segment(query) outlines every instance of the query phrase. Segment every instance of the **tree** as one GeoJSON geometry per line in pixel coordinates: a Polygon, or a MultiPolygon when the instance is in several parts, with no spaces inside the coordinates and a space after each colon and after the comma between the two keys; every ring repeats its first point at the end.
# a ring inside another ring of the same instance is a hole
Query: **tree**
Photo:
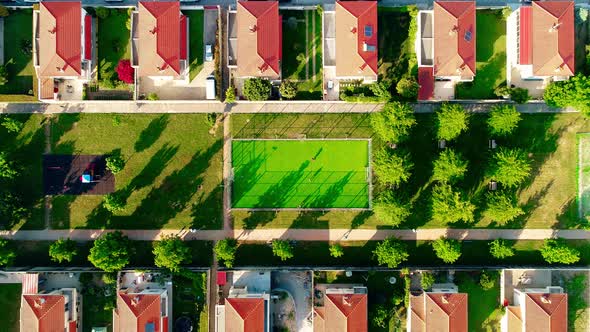
{"type": "Polygon", "coordinates": [[[51,244],[49,248],[49,255],[52,261],[60,263],[64,262],[71,262],[76,255],[78,254],[78,250],[75,241],[68,239],[59,239],[51,244]]]}
{"type": "Polygon", "coordinates": [[[412,206],[410,202],[406,202],[395,195],[391,191],[387,191],[378,198],[373,205],[373,211],[378,220],[385,224],[393,226],[398,226],[406,220],[411,214],[411,210],[412,206]]]}
{"type": "Polygon", "coordinates": [[[485,271],[481,273],[480,278],[480,285],[484,291],[492,289],[496,284],[497,276],[495,273],[491,272],[485,272],[485,271]]]}
{"type": "Polygon", "coordinates": [[[115,153],[106,158],[106,166],[113,174],[117,174],[118,173],[123,169],[125,165],[125,161],[120,154],[121,153],[115,153]]]}
{"type": "Polygon", "coordinates": [[[7,116],[3,116],[2,119],[2,126],[9,132],[13,132],[17,133],[21,131],[24,126],[24,124],[20,121],[12,117],[7,116]]]}
{"type": "Polygon", "coordinates": [[[153,243],[154,262],[157,267],[164,268],[176,273],[181,270],[181,265],[186,264],[191,262],[191,256],[190,249],[185,242],[175,235],[170,235],[166,236],[163,236],[160,240],[153,243]]]}
{"type": "Polygon", "coordinates": [[[396,90],[398,94],[404,98],[411,99],[415,100],[417,98],[420,86],[413,77],[405,77],[398,81],[396,86],[396,90]]]}
{"type": "Polygon", "coordinates": [[[432,219],[444,223],[452,223],[460,221],[471,222],[474,220],[474,216],[475,206],[468,200],[464,200],[460,192],[455,192],[449,184],[445,183],[441,183],[434,186],[432,193],[432,219]]]}
{"type": "Polygon", "coordinates": [[[330,245],[329,249],[331,257],[337,258],[341,257],[345,254],[341,245],[337,243],[334,244],[330,245]]]}
{"type": "Polygon", "coordinates": [[[435,277],[432,273],[424,271],[425,272],[421,272],[421,279],[420,281],[422,289],[426,290],[429,289],[434,285],[435,281],[435,277]]]}
{"type": "Polygon", "coordinates": [[[0,239],[0,266],[7,266],[12,265],[17,255],[16,254],[15,250],[13,249],[10,241],[5,239],[0,239]]]}
{"type": "Polygon", "coordinates": [[[8,72],[6,66],[7,65],[0,65],[0,86],[2,86],[8,83],[8,72]]]}
{"type": "Polygon", "coordinates": [[[531,169],[530,163],[526,155],[522,150],[516,149],[499,148],[494,154],[488,170],[488,176],[507,187],[514,187],[521,183],[530,175],[531,169]]]}
{"type": "Polygon", "coordinates": [[[436,113],[437,139],[442,140],[452,140],[458,137],[463,132],[467,130],[469,117],[464,108],[458,104],[443,104],[439,110],[436,113]]]}
{"type": "Polygon", "coordinates": [[[108,285],[112,285],[116,284],[117,280],[117,274],[115,273],[103,273],[101,278],[104,284],[108,285]]]}
{"type": "Polygon", "coordinates": [[[5,152],[0,152],[0,178],[11,179],[17,176],[18,172],[16,168],[12,162],[8,160],[7,156],[5,152]]]}
{"type": "Polygon", "coordinates": [[[13,193],[9,191],[2,191],[0,194],[0,223],[1,227],[6,229],[11,227],[22,219],[27,215],[27,210],[23,206],[20,198],[13,193]]]}
{"type": "Polygon", "coordinates": [[[107,272],[114,272],[122,269],[129,264],[129,246],[130,244],[128,238],[119,231],[114,231],[116,232],[107,233],[97,238],[94,242],[93,246],[90,250],[90,254],[87,259],[96,267],[107,272]]]}
{"type": "Polygon", "coordinates": [[[503,225],[519,216],[524,214],[522,208],[518,206],[516,199],[512,193],[500,191],[501,192],[492,192],[487,195],[487,207],[483,214],[484,216],[501,225],[503,225]]]}
{"type": "Polygon", "coordinates": [[[549,106],[558,107],[565,107],[570,106],[576,108],[582,112],[587,116],[590,116],[590,78],[579,74],[569,79],[562,81],[554,81],[547,86],[544,93],[544,100],[549,106]]]}
{"type": "Polygon", "coordinates": [[[455,153],[454,150],[449,148],[442,151],[439,155],[438,159],[434,162],[432,179],[436,181],[445,182],[453,182],[459,180],[463,178],[468,166],[468,162],[463,159],[460,153],[455,153]]]}
{"type": "Polygon", "coordinates": [[[385,265],[390,268],[395,268],[408,259],[409,255],[407,249],[407,245],[400,240],[394,237],[390,237],[378,243],[374,251],[373,252],[373,256],[376,258],[379,265],[385,265]]]}
{"type": "Polygon", "coordinates": [[[104,208],[111,212],[116,212],[120,211],[124,209],[126,203],[124,199],[121,194],[115,192],[104,196],[103,200],[103,204],[104,208]]]}
{"type": "Polygon", "coordinates": [[[391,102],[386,104],[380,112],[372,113],[370,119],[373,130],[383,141],[393,144],[399,143],[405,140],[409,135],[413,126],[415,126],[416,122],[413,109],[410,105],[403,103],[395,102],[391,102]]]}
{"type": "Polygon", "coordinates": [[[379,181],[386,185],[397,186],[403,182],[407,182],[411,175],[411,172],[414,166],[410,159],[408,154],[397,153],[393,153],[384,148],[375,153],[373,157],[373,170],[379,181]]]}
{"type": "Polygon", "coordinates": [[[283,261],[294,257],[293,250],[293,248],[289,242],[285,240],[273,240],[272,243],[272,250],[274,255],[278,257],[283,261]]]}
{"type": "Polygon", "coordinates": [[[10,13],[8,8],[2,5],[0,5],[0,17],[6,17],[10,15],[10,13]]]}
{"type": "Polygon", "coordinates": [[[235,239],[227,238],[217,242],[214,247],[214,251],[218,259],[222,260],[224,264],[227,268],[232,268],[237,250],[237,242],[235,239]]]}
{"type": "Polygon", "coordinates": [[[572,264],[578,262],[580,259],[580,252],[575,248],[569,247],[565,241],[561,239],[546,239],[543,245],[540,250],[542,256],[547,263],[551,264],[555,263],[564,264],[572,264]]]}
{"type": "Polygon", "coordinates": [[[264,101],[269,99],[271,94],[272,85],[270,81],[266,79],[258,78],[249,78],[244,81],[243,90],[243,94],[248,100],[255,101],[264,101]]]}
{"type": "Polygon", "coordinates": [[[126,59],[121,59],[116,67],[116,71],[119,79],[120,80],[128,84],[132,84],[134,83],[135,75],[135,70],[131,65],[130,60],[126,59]]]}
{"type": "Polygon", "coordinates": [[[489,244],[490,248],[490,253],[494,258],[498,259],[502,259],[514,256],[515,254],[514,250],[505,240],[501,239],[495,239],[489,244]]]}
{"type": "Polygon", "coordinates": [[[280,95],[284,98],[288,99],[292,99],[296,97],[297,91],[297,83],[292,81],[287,80],[283,80],[279,88],[280,95]]]}
{"type": "Polygon", "coordinates": [[[380,304],[376,306],[371,316],[372,318],[372,324],[377,327],[384,328],[386,327],[389,320],[390,313],[389,312],[384,305],[380,304]]]}
{"type": "Polygon", "coordinates": [[[519,104],[523,104],[529,101],[531,98],[527,89],[526,89],[518,87],[511,89],[511,94],[510,94],[512,101],[513,101],[519,104]]]}
{"type": "Polygon", "coordinates": [[[235,88],[232,86],[231,86],[226,90],[225,99],[225,103],[230,104],[234,103],[236,101],[236,97],[235,88]]]}
{"type": "Polygon", "coordinates": [[[511,134],[517,127],[521,119],[521,114],[517,111],[515,107],[511,105],[499,105],[493,107],[489,114],[487,122],[489,129],[492,135],[496,135],[503,136],[511,134]]]}
{"type": "Polygon", "coordinates": [[[97,7],[95,10],[95,12],[96,16],[100,19],[106,19],[110,14],[110,9],[105,7],[97,7]]]}
{"type": "Polygon", "coordinates": [[[373,95],[379,98],[380,101],[387,101],[391,99],[391,94],[389,90],[390,86],[390,84],[383,81],[375,83],[369,85],[369,88],[373,95]]]}
{"type": "Polygon", "coordinates": [[[436,256],[445,262],[451,264],[455,262],[460,258],[461,254],[461,243],[457,240],[451,239],[447,239],[442,237],[432,242],[433,249],[434,249],[436,256]]]}

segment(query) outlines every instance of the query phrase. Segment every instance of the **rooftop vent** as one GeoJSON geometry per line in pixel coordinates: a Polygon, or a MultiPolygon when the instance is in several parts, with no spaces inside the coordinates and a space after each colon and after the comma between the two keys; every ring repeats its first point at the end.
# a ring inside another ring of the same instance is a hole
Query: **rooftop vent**
{"type": "Polygon", "coordinates": [[[249,31],[253,33],[257,31],[257,25],[251,25],[253,26],[249,26],[249,31]]]}
{"type": "Polygon", "coordinates": [[[540,299],[541,299],[541,302],[547,304],[551,304],[551,299],[549,298],[549,294],[543,294],[540,299]]]}
{"type": "Polygon", "coordinates": [[[442,303],[445,304],[449,304],[449,295],[447,294],[443,294],[441,298],[442,303]]]}
{"type": "Polygon", "coordinates": [[[459,30],[459,27],[456,25],[455,24],[451,30],[449,30],[449,35],[452,36],[456,35],[459,30]]]}
{"type": "Polygon", "coordinates": [[[559,23],[554,23],[550,29],[549,28],[549,32],[553,32],[557,31],[562,24],[561,22],[557,22],[559,23]]]}
{"type": "Polygon", "coordinates": [[[55,34],[57,30],[57,27],[55,26],[50,30],[47,31],[51,34],[55,34]]]}
{"type": "Polygon", "coordinates": [[[355,27],[351,27],[350,30],[351,33],[356,34],[357,32],[357,28],[355,27]]]}
{"type": "Polygon", "coordinates": [[[152,34],[155,34],[157,31],[157,27],[152,27],[154,28],[148,31],[152,34]]]}

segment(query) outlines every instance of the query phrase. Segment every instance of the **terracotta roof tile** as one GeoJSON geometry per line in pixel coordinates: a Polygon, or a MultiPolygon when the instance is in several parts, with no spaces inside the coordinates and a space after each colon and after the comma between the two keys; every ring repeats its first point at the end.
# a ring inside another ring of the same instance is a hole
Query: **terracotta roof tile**
{"type": "Polygon", "coordinates": [[[145,331],[147,325],[153,325],[153,332],[162,332],[161,319],[161,296],[158,294],[133,294],[119,293],[117,299],[117,306],[116,323],[114,327],[114,332],[145,331]]]}
{"type": "Polygon", "coordinates": [[[336,331],[349,332],[358,332],[367,331],[367,309],[368,303],[366,294],[327,294],[324,305],[325,331],[336,332],[336,331]]]}
{"type": "Polygon", "coordinates": [[[458,332],[468,332],[468,295],[464,293],[425,293],[418,296],[412,296],[410,300],[410,307],[412,316],[411,321],[410,331],[415,332],[419,331],[458,332]]]}
{"type": "Polygon", "coordinates": [[[568,311],[567,294],[558,294],[552,293],[548,294],[536,293],[526,293],[524,308],[525,330],[532,332],[545,332],[567,331],[567,315],[568,311]]]}
{"type": "Polygon", "coordinates": [[[63,332],[65,325],[65,297],[61,295],[23,295],[23,299],[21,302],[21,319],[21,331],[34,332],[63,332]]]}
{"type": "Polygon", "coordinates": [[[521,312],[520,307],[513,306],[509,306],[506,308],[507,320],[507,332],[522,332],[522,325],[523,325],[521,316],[521,312]]]}
{"type": "Polygon", "coordinates": [[[225,322],[226,332],[259,332],[264,330],[265,318],[264,299],[260,298],[226,298],[226,305],[225,322]]]}

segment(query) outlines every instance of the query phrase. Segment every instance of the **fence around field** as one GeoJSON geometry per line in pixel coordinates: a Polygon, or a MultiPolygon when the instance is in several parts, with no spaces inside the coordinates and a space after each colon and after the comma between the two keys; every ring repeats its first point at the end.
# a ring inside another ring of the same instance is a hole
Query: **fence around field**
{"type": "Polygon", "coordinates": [[[578,206],[579,217],[583,218],[586,216],[590,216],[590,133],[578,134],[578,206]]]}

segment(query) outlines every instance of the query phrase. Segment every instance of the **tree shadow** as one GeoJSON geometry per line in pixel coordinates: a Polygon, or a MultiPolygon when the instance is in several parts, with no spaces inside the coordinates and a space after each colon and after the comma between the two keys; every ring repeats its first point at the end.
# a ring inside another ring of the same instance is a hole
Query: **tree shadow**
{"type": "Polygon", "coordinates": [[[66,114],[61,114],[51,120],[51,144],[53,153],[62,153],[64,154],[73,153],[75,143],[71,140],[64,142],[60,142],[61,138],[68,132],[72,130],[76,124],[80,119],[80,114],[78,113],[66,114]],[[62,151],[61,149],[65,149],[62,151]]]}
{"type": "Polygon", "coordinates": [[[158,140],[162,133],[166,128],[169,122],[169,114],[164,114],[151,121],[149,125],[141,132],[139,138],[134,147],[136,152],[140,152],[148,148],[154,144],[158,140]]]}
{"type": "Polygon", "coordinates": [[[218,229],[222,229],[223,219],[223,186],[220,184],[206,196],[205,193],[201,192],[197,201],[192,207],[191,212],[192,221],[191,228],[218,229]]]}

